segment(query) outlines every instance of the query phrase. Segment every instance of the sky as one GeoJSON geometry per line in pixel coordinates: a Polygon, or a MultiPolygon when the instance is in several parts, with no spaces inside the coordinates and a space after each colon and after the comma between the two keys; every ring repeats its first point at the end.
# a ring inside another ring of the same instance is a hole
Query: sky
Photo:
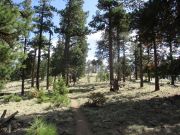
{"type": "MultiPolygon", "coordinates": [[[[87,35],[87,41],[89,45],[88,48],[89,48],[87,60],[90,60],[95,59],[96,44],[96,40],[97,41],[99,40],[101,36],[101,32],[98,32],[93,34],[87,35]]],[[[89,14],[87,20],[87,24],[91,21],[93,14],[94,16],[97,8],[96,7],[98,0],[84,0],[84,5],[83,7],[84,11],[88,12],[89,14]]],[[[64,9],[66,2],[66,0],[52,0],[51,4],[59,10],[62,9],[64,9]]],[[[53,21],[55,25],[58,25],[59,23],[59,16],[56,14],[55,13],[53,21]]],[[[54,46],[55,45],[57,41],[57,35],[56,35],[52,38],[52,42],[54,46]]],[[[38,5],[38,0],[32,0],[32,5],[38,5]]],[[[19,3],[23,1],[24,0],[12,0],[16,3],[19,3]]]]}

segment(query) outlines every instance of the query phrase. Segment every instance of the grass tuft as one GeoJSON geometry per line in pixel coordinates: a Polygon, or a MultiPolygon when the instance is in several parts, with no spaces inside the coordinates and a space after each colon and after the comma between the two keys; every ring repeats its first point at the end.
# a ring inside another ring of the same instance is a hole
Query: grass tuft
{"type": "Polygon", "coordinates": [[[4,102],[20,102],[22,100],[22,96],[21,98],[20,96],[15,94],[10,94],[12,95],[4,96],[3,100],[4,98],[4,102]]]}
{"type": "Polygon", "coordinates": [[[32,123],[32,124],[30,128],[27,130],[27,134],[25,135],[58,135],[56,127],[52,124],[49,124],[42,119],[38,118],[32,123]]]}

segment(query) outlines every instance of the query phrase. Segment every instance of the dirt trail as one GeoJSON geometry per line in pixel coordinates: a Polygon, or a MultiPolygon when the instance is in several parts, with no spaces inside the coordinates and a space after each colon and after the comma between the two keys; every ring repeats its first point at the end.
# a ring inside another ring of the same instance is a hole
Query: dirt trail
{"type": "Polygon", "coordinates": [[[89,129],[88,127],[88,123],[87,123],[85,118],[81,111],[80,111],[78,102],[76,100],[72,100],[71,102],[71,106],[73,109],[75,113],[76,127],[76,135],[92,135],[92,134],[89,129]]]}

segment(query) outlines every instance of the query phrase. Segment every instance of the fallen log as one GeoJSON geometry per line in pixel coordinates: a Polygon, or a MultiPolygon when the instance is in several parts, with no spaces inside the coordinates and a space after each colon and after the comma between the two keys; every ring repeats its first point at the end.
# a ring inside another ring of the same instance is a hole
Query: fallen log
{"type": "Polygon", "coordinates": [[[0,130],[2,130],[4,128],[8,128],[9,133],[10,131],[11,133],[11,129],[9,129],[11,127],[11,123],[12,121],[18,113],[18,111],[15,112],[6,118],[5,117],[7,110],[4,110],[2,116],[1,114],[0,123],[0,130]]]}
{"type": "Polygon", "coordinates": [[[5,117],[7,110],[4,110],[2,115],[1,116],[0,122],[2,118],[3,119],[5,117]]]}

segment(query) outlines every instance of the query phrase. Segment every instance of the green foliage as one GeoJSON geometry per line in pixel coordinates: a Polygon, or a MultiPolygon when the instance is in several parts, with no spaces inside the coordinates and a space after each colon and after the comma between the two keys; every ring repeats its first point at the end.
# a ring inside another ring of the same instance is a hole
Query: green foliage
{"type": "Polygon", "coordinates": [[[27,94],[28,99],[37,98],[38,96],[38,91],[33,89],[34,90],[30,90],[27,94]]]}
{"type": "Polygon", "coordinates": [[[61,10],[60,13],[61,17],[60,26],[60,34],[64,35],[66,38],[65,37],[64,50],[64,54],[60,62],[62,62],[63,67],[62,72],[63,75],[66,75],[70,73],[70,69],[72,71],[75,71],[76,76],[78,77],[84,74],[85,64],[87,52],[88,49],[87,46],[86,34],[88,34],[88,29],[85,25],[87,16],[87,13],[83,11],[83,0],[72,0],[67,2],[65,9],[61,10]]]}
{"type": "Polygon", "coordinates": [[[15,94],[10,94],[12,95],[4,96],[3,100],[4,98],[4,102],[20,102],[22,100],[22,96],[21,98],[20,96],[15,94]]]}
{"type": "Polygon", "coordinates": [[[66,86],[64,80],[61,78],[60,77],[57,81],[56,83],[55,81],[53,88],[54,92],[51,98],[51,102],[55,105],[54,106],[58,107],[62,106],[66,106],[69,105],[70,101],[70,100],[67,95],[69,92],[69,91],[66,86]]]}
{"type": "Polygon", "coordinates": [[[20,14],[17,7],[13,7],[6,3],[2,1],[0,1],[0,23],[1,21],[0,30],[0,41],[5,41],[8,45],[12,46],[16,40],[17,37],[19,36],[20,32],[19,33],[20,29],[20,24],[19,17],[20,19],[20,14]]]}
{"type": "Polygon", "coordinates": [[[0,88],[2,88],[5,81],[5,80],[9,79],[10,76],[16,68],[19,68],[23,57],[22,56],[22,51],[19,50],[21,49],[17,41],[22,32],[21,25],[21,18],[19,10],[16,6],[11,6],[8,2],[3,0],[4,1],[0,1],[0,23],[1,21],[0,28],[0,88]]]}
{"type": "Polygon", "coordinates": [[[68,2],[65,9],[60,12],[62,14],[60,14],[62,18],[61,19],[60,27],[61,31],[61,33],[71,37],[79,36],[83,36],[83,35],[87,34],[87,29],[85,25],[87,15],[88,14],[84,12],[82,6],[83,8],[83,0],[72,0],[68,2]]]}
{"type": "Polygon", "coordinates": [[[29,129],[27,130],[27,134],[25,135],[58,135],[57,130],[57,129],[53,124],[49,124],[42,119],[38,118],[36,118],[29,129]]]}
{"type": "Polygon", "coordinates": [[[68,90],[64,81],[62,78],[60,78],[57,80],[58,81],[54,83],[53,88],[54,92],[57,94],[61,95],[65,95],[69,93],[69,90],[68,90]]]}
{"type": "Polygon", "coordinates": [[[58,42],[57,47],[58,48],[54,48],[53,52],[54,52],[51,57],[51,62],[50,66],[52,70],[51,71],[51,75],[54,76],[58,76],[61,72],[62,74],[63,70],[62,66],[58,66],[63,64],[63,58],[64,44],[63,46],[61,42],[58,42]]]}
{"type": "Polygon", "coordinates": [[[0,80],[0,92],[2,88],[3,90],[4,86],[4,81],[2,80],[0,80]]]}
{"type": "Polygon", "coordinates": [[[38,91],[39,90],[34,90],[29,92],[28,95],[29,98],[37,98],[37,103],[51,102],[56,107],[60,107],[69,105],[70,101],[69,97],[67,95],[69,91],[66,86],[64,80],[61,78],[59,78],[57,82],[54,83],[54,89],[52,93],[45,93],[43,89],[42,88],[38,91]]]}
{"type": "Polygon", "coordinates": [[[68,106],[70,102],[70,100],[67,95],[62,95],[56,94],[52,96],[51,101],[54,105],[55,106],[57,107],[68,106]]]}
{"type": "Polygon", "coordinates": [[[104,69],[102,65],[100,68],[100,70],[97,74],[97,81],[99,78],[100,82],[102,81],[106,81],[109,80],[109,73],[105,70],[104,69]]]}
{"type": "Polygon", "coordinates": [[[47,64],[46,59],[45,59],[41,61],[40,66],[40,77],[42,81],[43,81],[47,73],[47,64]]]}
{"type": "Polygon", "coordinates": [[[20,52],[21,48],[20,44],[19,46],[18,44],[13,47],[9,47],[7,44],[0,41],[0,88],[2,88],[3,84],[8,80],[13,72],[17,69],[21,67],[21,62],[24,58],[26,56],[21,53],[23,52],[20,52]]]}
{"type": "Polygon", "coordinates": [[[52,76],[50,76],[49,79],[49,84],[52,85],[53,84],[53,80],[54,80],[52,76]]]}
{"type": "Polygon", "coordinates": [[[50,97],[44,93],[46,92],[42,91],[44,90],[42,89],[38,91],[37,96],[37,102],[39,103],[48,102],[50,99],[50,97]]]}
{"type": "Polygon", "coordinates": [[[99,92],[97,93],[93,93],[89,96],[89,100],[87,104],[88,105],[97,107],[95,106],[101,106],[106,102],[106,98],[105,98],[104,94],[103,94],[99,92]]]}
{"type": "Polygon", "coordinates": [[[79,38],[77,42],[77,45],[70,50],[70,55],[69,60],[70,60],[69,62],[71,66],[70,72],[75,73],[76,73],[76,76],[79,77],[83,75],[85,71],[85,65],[87,53],[87,46],[88,46],[85,38],[83,37],[81,38],[79,38]]]}

